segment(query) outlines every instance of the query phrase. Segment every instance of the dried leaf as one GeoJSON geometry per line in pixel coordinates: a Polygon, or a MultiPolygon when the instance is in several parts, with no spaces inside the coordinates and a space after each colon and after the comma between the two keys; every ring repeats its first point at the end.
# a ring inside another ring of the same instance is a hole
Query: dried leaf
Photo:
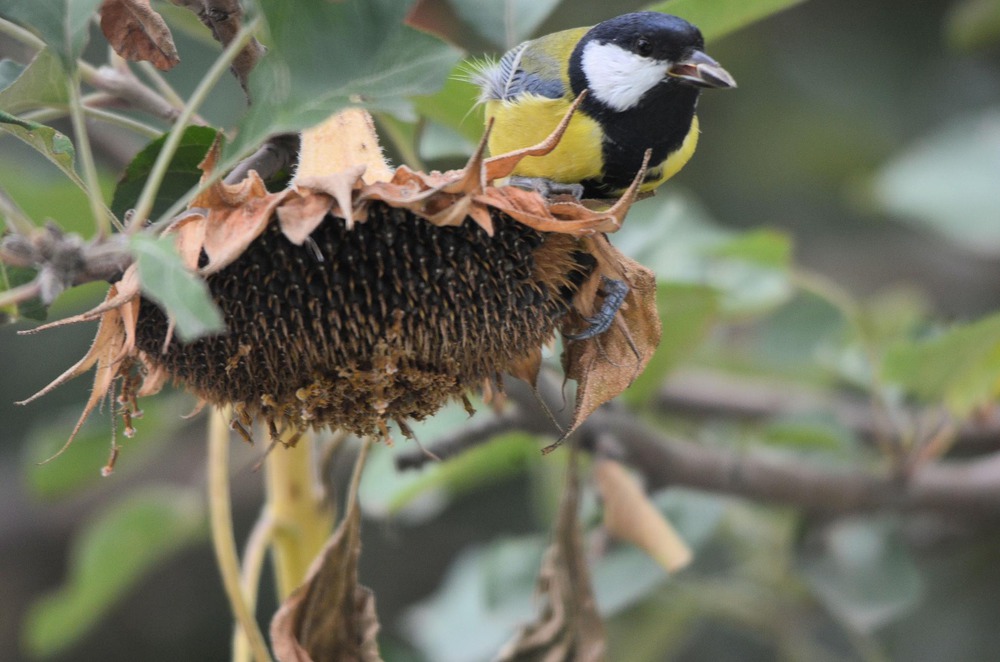
{"type": "Polygon", "coordinates": [[[203,246],[205,242],[206,218],[205,214],[191,211],[173,223],[167,231],[175,235],[175,244],[185,266],[192,271],[197,270],[203,246]]]}
{"type": "Polygon", "coordinates": [[[56,328],[82,322],[92,321],[101,317],[106,313],[117,309],[138,297],[140,290],[137,267],[133,264],[128,267],[120,280],[113,285],[116,292],[112,297],[111,290],[103,303],[83,313],[25,330],[19,332],[19,334],[29,335],[56,328]]]}
{"type": "MultiPolygon", "coordinates": [[[[58,387],[86,372],[98,362],[100,356],[110,347],[115,344],[116,335],[119,331],[118,327],[119,317],[116,310],[110,310],[101,320],[97,333],[87,354],[74,365],[41,390],[28,398],[15,404],[25,405],[49,393],[58,387]]],[[[112,285],[106,297],[106,302],[116,299],[117,289],[112,285]]]]}
{"type": "Polygon", "coordinates": [[[603,458],[596,461],[593,471],[597,486],[604,502],[604,525],[614,537],[633,543],[640,548],[669,572],[675,572],[689,564],[692,558],[692,552],[670,523],[652,503],[636,479],[619,463],[613,460],[603,458]]]}
{"type": "MultiPolygon", "coordinates": [[[[206,210],[207,215],[186,218],[175,226],[189,236],[182,238],[185,262],[204,250],[208,257],[208,263],[201,269],[204,274],[214,273],[231,263],[245,251],[246,247],[266,229],[276,207],[290,195],[289,191],[270,194],[256,171],[251,171],[247,177],[237,184],[230,185],[218,180],[192,201],[190,207],[206,210]],[[203,229],[192,227],[193,223],[203,223],[203,229]],[[197,240],[203,231],[202,244],[198,247],[197,240]]],[[[199,166],[203,171],[203,182],[211,177],[219,157],[220,145],[217,140],[199,166]]]]}
{"type": "Polygon", "coordinates": [[[542,360],[542,352],[540,346],[521,359],[513,363],[509,368],[509,373],[513,376],[526,382],[534,388],[537,384],[537,378],[539,373],[542,360]]]}
{"type": "MultiPolygon", "coordinates": [[[[240,31],[244,12],[239,0],[170,0],[173,4],[184,7],[195,13],[205,26],[209,28],[213,36],[225,49],[240,31]]],[[[256,38],[251,38],[232,63],[230,68],[249,97],[248,80],[250,72],[266,51],[256,38]]]]}
{"type": "Polygon", "coordinates": [[[162,17],[150,7],[150,0],[104,0],[101,9],[101,28],[104,35],[116,52],[123,58],[134,61],[147,60],[160,70],[168,70],[177,64],[180,60],[169,29],[162,17]]]}
{"type": "Polygon", "coordinates": [[[302,245],[310,235],[319,225],[330,211],[334,203],[333,199],[323,193],[315,193],[306,189],[300,189],[292,195],[281,205],[277,207],[276,212],[282,232],[289,241],[296,245],[302,245]]]}
{"type": "Polygon", "coordinates": [[[346,513],[310,570],[304,584],[295,590],[282,604],[271,621],[270,634],[276,657],[282,662],[322,662],[328,660],[351,662],[381,662],[376,637],[380,627],[375,610],[374,596],[369,589],[358,584],[357,577],[360,552],[360,511],[357,498],[358,481],[354,479],[346,513]]]}
{"type": "MultiPolygon", "coordinates": [[[[356,187],[362,182],[362,178],[368,170],[368,166],[362,162],[324,175],[296,176],[296,187],[308,189],[323,193],[332,198],[337,203],[334,212],[344,219],[347,229],[353,228],[354,218],[354,203],[353,198],[356,187]]],[[[304,135],[302,144],[306,145],[306,136],[304,135]]],[[[324,212],[332,210],[329,204],[324,212]]],[[[282,212],[279,207],[279,219],[282,212]]],[[[289,240],[294,241],[290,235],[289,240]]],[[[283,230],[287,230],[283,224],[283,230]]]]}
{"type": "MultiPolygon", "coordinates": [[[[602,275],[627,282],[630,290],[613,326],[604,334],[587,340],[570,342],[563,356],[566,378],[579,382],[573,419],[563,438],[577,428],[593,411],[625,390],[644,369],[659,343],[661,335],[661,326],[656,306],[656,286],[654,273],[627,257],[613,247],[602,234],[588,240],[592,246],[591,253],[598,259],[598,266],[592,278],[591,285],[602,275]]],[[[578,296],[577,308],[585,316],[597,306],[582,298],[588,290],[583,290],[578,296]]]]}
{"type": "MultiPolygon", "coordinates": [[[[126,343],[126,333],[120,313],[116,308],[104,313],[94,340],[87,354],[78,362],[43,389],[27,399],[16,404],[25,405],[50,392],[59,386],[84,373],[97,364],[97,370],[91,394],[77,423],[63,447],[45,462],[61,455],[69,446],[90,414],[107,394],[123,366],[121,361],[126,343]]],[[[106,301],[114,300],[118,292],[113,284],[109,290],[106,301]]]]}
{"type": "Polygon", "coordinates": [[[579,495],[579,481],[575,449],[567,469],[567,480],[562,497],[555,529],[555,539],[546,552],[539,575],[538,588],[546,602],[534,623],[522,628],[514,638],[505,645],[496,658],[497,662],[511,662],[527,660],[593,662],[605,659],[606,645],[604,629],[591,588],[578,519],[579,495]]]}

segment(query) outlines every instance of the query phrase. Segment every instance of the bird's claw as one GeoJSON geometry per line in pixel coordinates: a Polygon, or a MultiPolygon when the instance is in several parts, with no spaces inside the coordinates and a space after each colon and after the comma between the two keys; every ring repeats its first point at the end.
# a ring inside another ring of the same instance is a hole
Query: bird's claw
{"type": "Polygon", "coordinates": [[[568,195],[579,201],[584,196],[584,188],[582,184],[557,182],[546,178],[539,177],[511,176],[508,180],[508,185],[536,192],[548,200],[561,195],[568,195]]]}
{"type": "Polygon", "coordinates": [[[600,310],[594,315],[585,319],[589,327],[578,333],[572,334],[563,334],[567,340],[585,340],[601,335],[609,329],[630,290],[630,288],[626,282],[602,276],[601,280],[605,293],[600,310]]]}

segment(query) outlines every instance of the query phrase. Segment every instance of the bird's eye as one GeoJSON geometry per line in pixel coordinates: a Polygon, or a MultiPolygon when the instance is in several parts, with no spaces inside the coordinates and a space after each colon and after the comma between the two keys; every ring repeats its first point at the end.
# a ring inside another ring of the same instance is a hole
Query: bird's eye
{"type": "Polygon", "coordinates": [[[639,38],[636,42],[635,46],[635,50],[637,54],[644,57],[650,55],[652,51],[652,44],[648,39],[644,38],[639,38]]]}

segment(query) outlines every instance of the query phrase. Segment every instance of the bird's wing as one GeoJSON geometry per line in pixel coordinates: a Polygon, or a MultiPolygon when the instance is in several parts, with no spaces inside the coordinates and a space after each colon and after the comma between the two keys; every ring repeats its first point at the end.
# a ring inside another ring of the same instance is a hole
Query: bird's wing
{"type": "Polygon", "coordinates": [[[524,94],[531,94],[553,99],[564,98],[568,89],[568,61],[573,49],[588,28],[579,28],[555,33],[522,44],[507,52],[498,63],[481,71],[477,79],[482,89],[481,99],[485,101],[492,100],[511,101],[524,94]]]}

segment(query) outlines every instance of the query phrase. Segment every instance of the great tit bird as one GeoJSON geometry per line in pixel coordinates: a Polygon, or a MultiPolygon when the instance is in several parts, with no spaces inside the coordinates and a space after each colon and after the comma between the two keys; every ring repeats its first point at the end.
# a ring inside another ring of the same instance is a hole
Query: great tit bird
{"type": "Polygon", "coordinates": [[[575,193],[590,198],[618,197],[630,184],[639,170],[646,150],[653,150],[641,191],[651,191],[678,172],[694,153],[699,131],[695,108],[701,88],[730,88],[736,85],[732,76],[704,52],[704,40],[699,30],[684,19],[656,12],[636,12],[612,18],[593,27],[565,30],[523,43],[506,53],[499,61],[480,70],[476,77],[487,119],[494,122],[488,145],[494,155],[530,146],[545,139],[564,116],[573,100],[585,90],[589,91],[557,147],[549,155],[523,159],[512,175],[524,179],[536,179],[575,187],[575,193]]]}

